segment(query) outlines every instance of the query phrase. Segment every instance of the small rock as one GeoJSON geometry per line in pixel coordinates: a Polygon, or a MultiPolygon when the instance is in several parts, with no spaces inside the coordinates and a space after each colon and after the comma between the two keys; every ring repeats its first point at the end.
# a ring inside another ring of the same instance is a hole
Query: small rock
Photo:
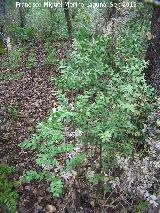
{"type": "Polygon", "coordinates": [[[157,120],[156,122],[156,126],[159,127],[160,127],[160,120],[157,120]]]}
{"type": "Polygon", "coordinates": [[[46,208],[46,213],[52,213],[56,212],[56,207],[52,205],[47,205],[46,208]]]}
{"type": "Polygon", "coordinates": [[[26,191],[27,189],[28,191],[32,188],[31,187],[27,185],[27,186],[24,187],[26,191]]]}

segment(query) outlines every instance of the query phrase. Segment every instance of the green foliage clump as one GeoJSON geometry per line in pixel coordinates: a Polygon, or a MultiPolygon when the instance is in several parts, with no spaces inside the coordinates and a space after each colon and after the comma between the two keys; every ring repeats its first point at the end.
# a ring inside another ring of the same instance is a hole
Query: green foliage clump
{"type": "Polygon", "coordinates": [[[141,53],[141,40],[140,33],[135,31],[130,38],[130,32],[124,37],[122,36],[117,38],[116,49],[112,51],[113,43],[112,36],[103,37],[99,36],[92,38],[90,41],[84,29],[81,32],[82,39],[75,44],[75,50],[71,54],[72,56],[70,62],[63,62],[61,69],[63,76],[55,80],[55,84],[64,91],[70,90],[73,94],[74,111],[78,113],[71,119],[72,125],[76,128],[80,128],[83,133],[88,132],[81,137],[81,138],[85,143],[88,142],[92,144],[99,144],[103,150],[104,162],[106,158],[105,156],[115,156],[116,154],[125,155],[131,154],[134,146],[137,143],[144,140],[144,135],[142,131],[144,122],[150,111],[151,90],[144,81],[143,70],[146,66],[145,61],[140,57],[141,53]]]}
{"type": "Polygon", "coordinates": [[[3,40],[2,42],[0,38],[0,55],[2,55],[5,51],[3,45],[3,40]]]}
{"type": "Polygon", "coordinates": [[[11,68],[15,68],[22,65],[22,58],[23,48],[19,48],[15,50],[9,50],[8,53],[8,60],[7,62],[3,62],[3,66],[6,66],[11,68]]]}
{"type": "Polygon", "coordinates": [[[54,64],[56,61],[55,51],[53,50],[50,52],[49,52],[46,58],[44,63],[47,64],[54,64]]]}
{"type": "Polygon", "coordinates": [[[137,23],[134,24],[129,20],[127,24],[128,28],[116,36],[111,34],[106,36],[99,35],[91,37],[85,27],[81,28],[74,43],[74,50],[68,54],[70,55],[70,61],[62,61],[60,67],[62,76],[53,79],[58,89],[57,94],[60,106],[51,113],[47,121],[40,123],[38,127],[39,131],[32,137],[30,141],[27,140],[21,143],[21,147],[33,149],[38,152],[36,162],[43,167],[43,170],[49,170],[53,177],[52,191],[54,196],[59,196],[61,190],[58,190],[64,173],[73,168],[77,169],[77,165],[83,166],[82,162],[89,160],[88,153],[83,152],[75,153],[70,160],[68,155],[73,152],[76,143],[83,143],[91,149],[97,148],[99,156],[95,166],[93,161],[92,166],[96,171],[88,173],[87,178],[91,183],[95,184],[103,181],[105,174],[108,170],[116,165],[116,156],[127,156],[138,150],[137,149],[138,144],[145,143],[145,135],[143,129],[143,125],[153,109],[150,104],[153,98],[152,89],[145,83],[143,71],[147,64],[143,59],[143,34],[137,23]],[[74,137],[74,142],[66,141],[65,127],[68,123],[73,128],[73,132],[80,132],[82,133],[74,137]],[[65,158],[64,163],[60,158],[62,153],[65,158]]]}
{"type": "Polygon", "coordinates": [[[14,105],[7,105],[5,104],[1,106],[2,110],[6,111],[12,119],[16,119],[17,117],[17,107],[14,105]]]}
{"type": "Polygon", "coordinates": [[[136,211],[139,212],[146,212],[148,208],[148,204],[146,202],[142,201],[140,201],[136,207],[136,211]]]}
{"type": "Polygon", "coordinates": [[[8,106],[8,111],[13,119],[16,119],[17,115],[17,107],[15,106],[10,106],[9,108],[8,106]]]}
{"type": "Polygon", "coordinates": [[[11,212],[15,212],[16,210],[16,201],[18,197],[18,194],[13,190],[16,188],[17,184],[15,181],[9,180],[8,176],[14,173],[14,168],[12,167],[1,165],[0,166],[0,204],[2,205],[6,205],[7,209],[11,212]]]}
{"type": "Polygon", "coordinates": [[[45,8],[32,8],[28,13],[26,16],[26,26],[32,29],[34,29],[34,36],[35,36],[40,39],[40,38],[44,38],[44,36],[49,34],[50,35],[51,30],[51,26],[50,21],[51,23],[51,18],[49,14],[48,13],[49,11],[45,8]]]}
{"type": "Polygon", "coordinates": [[[50,185],[51,191],[55,197],[59,197],[62,192],[62,186],[63,182],[62,177],[64,173],[70,171],[78,165],[84,160],[84,155],[79,153],[79,155],[72,159],[65,159],[64,162],[61,159],[61,155],[65,155],[68,153],[72,152],[74,148],[72,143],[65,143],[64,138],[64,127],[62,123],[64,119],[67,119],[72,113],[67,111],[65,108],[60,107],[54,110],[53,110],[49,117],[46,121],[39,123],[38,128],[38,133],[32,136],[31,140],[26,140],[21,143],[19,147],[25,148],[29,148],[33,150],[37,150],[37,156],[36,163],[42,167],[42,172],[32,171],[28,171],[24,173],[22,180],[27,181],[31,181],[32,179],[36,179],[40,180],[44,179],[50,181],[51,183],[50,185]]]}
{"type": "Polygon", "coordinates": [[[27,68],[31,68],[35,65],[36,57],[34,52],[32,51],[31,51],[28,56],[28,59],[26,65],[27,68]]]}
{"type": "Polygon", "coordinates": [[[56,55],[55,50],[52,46],[52,43],[50,42],[46,42],[44,46],[45,52],[47,54],[45,59],[44,62],[46,64],[55,64],[56,62],[56,55]]]}
{"type": "Polygon", "coordinates": [[[23,28],[16,24],[17,25],[12,26],[11,24],[11,26],[7,28],[7,31],[13,39],[13,40],[17,42],[18,41],[26,42],[30,39],[34,38],[34,31],[33,27],[29,26],[27,26],[24,28],[23,28]]]}
{"type": "Polygon", "coordinates": [[[65,22],[63,10],[60,8],[51,9],[45,8],[37,8],[35,7],[28,11],[26,15],[26,29],[32,29],[32,37],[34,37],[38,39],[39,40],[43,40],[47,38],[57,39],[66,38],[68,37],[67,30],[65,22]]]}
{"type": "Polygon", "coordinates": [[[20,78],[25,74],[22,72],[13,73],[11,72],[3,72],[5,73],[0,73],[0,80],[4,81],[8,81],[15,80],[20,78]]]}

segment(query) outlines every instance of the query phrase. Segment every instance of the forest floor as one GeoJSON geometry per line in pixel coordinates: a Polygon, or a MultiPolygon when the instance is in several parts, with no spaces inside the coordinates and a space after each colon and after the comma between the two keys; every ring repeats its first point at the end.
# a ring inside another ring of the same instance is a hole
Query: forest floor
{"type": "MultiPolygon", "coordinates": [[[[23,151],[18,145],[23,139],[29,138],[31,134],[35,132],[36,126],[38,122],[46,118],[49,113],[57,103],[55,95],[55,89],[53,83],[49,78],[58,74],[58,65],[44,65],[43,62],[45,56],[42,46],[39,42],[34,48],[36,53],[36,60],[37,62],[35,67],[31,69],[25,69],[23,66],[15,69],[1,69],[0,74],[1,79],[0,88],[0,112],[1,122],[0,139],[1,137],[0,146],[2,147],[1,154],[1,164],[13,166],[17,169],[12,179],[18,180],[25,170],[31,169],[35,168],[34,161],[35,153],[31,151],[23,151]],[[7,80],[4,76],[10,76],[7,80]],[[16,76],[21,76],[17,78],[16,76]]],[[[19,197],[17,207],[17,213],[38,213],[45,212],[46,205],[50,204],[56,208],[58,212],[64,208],[64,207],[60,199],[53,199],[48,184],[32,182],[31,184],[22,184],[17,190],[19,197]]],[[[56,50],[57,61],[61,60],[64,55],[64,51],[70,47],[67,43],[62,43],[60,47],[57,48],[55,43],[54,47],[56,50]]]]}
{"type": "MultiPolygon", "coordinates": [[[[55,94],[56,89],[50,78],[59,75],[59,61],[66,57],[66,50],[70,49],[70,44],[65,42],[59,43],[60,42],[52,44],[56,54],[56,63],[52,65],[45,65],[44,62],[46,55],[42,44],[38,43],[28,49],[28,51],[34,50],[36,58],[33,68],[27,68],[23,65],[16,68],[8,68],[3,67],[0,71],[0,148],[1,155],[0,163],[7,166],[12,166],[16,168],[15,172],[11,177],[14,181],[19,180],[25,170],[41,169],[35,163],[36,152],[30,151],[25,151],[18,146],[24,139],[28,139],[32,134],[36,132],[36,125],[41,121],[47,117],[53,108],[58,105],[55,94]]],[[[61,213],[99,213],[98,208],[95,207],[86,202],[74,193],[68,198],[71,200],[73,196],[76,203],[77,212],[71,212],[67,210],[66,202],[61,198],[54,198],[50,192],[49,183],[41,181],[41,182],[33,181],[30,183],[25,183],[20,185],[16,190],[19,196],[17,204],[17,209],[16,213],[46,213],[46,205],[52,205],[52,212],[61,213]]],[[[97,199],[101,200],[102,205],[105,198],[100,197],[98,199],[94,190],[95,201],[97,199]]],[[[24,60],[27,60],[28,52],[23,55],[24,60]]],[[[7,54],[1,58],[4,62],[7,58],[7,54]]],[[[158,118],[160,114],[158,110],[156,115],[158,118]]],[[[107,213],[110,213],[114,211],[107,211],[107,213]]],[[[65,196],[67,197],[67,193],[64,192],[65,196]]],[[[0,208],[0,213],[3,212],[0,208]]]]}

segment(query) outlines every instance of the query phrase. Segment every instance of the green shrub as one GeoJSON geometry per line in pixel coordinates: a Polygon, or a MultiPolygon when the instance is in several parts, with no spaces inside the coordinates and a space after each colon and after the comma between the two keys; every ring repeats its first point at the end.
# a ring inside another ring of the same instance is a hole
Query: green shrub
{"type": "Polygon", "coordinates": [[[35,65],[36,57],[34,52],[32,51],[31,51],[28,56],[28,59],[26,65],[27,68],[31,68],[35,65]]]}
{"type": "Polygon", "coordinates": [[[14,41],[20,41],[24,42],[25,41],[27,42],[28,40],[33,38],[34,36],[34,29],[31,27],[30,26],[23,28],[17,25],[13,25],[15,26],[10,26],[10,28],[8,28],[8,30],[10,34],[14,41]]]}
{"type": "Polygon", "coordinates": [[[8,61],[2,63],[3,66],[6,67],[14,68],[18,67],[22,65],[22,54],[24,50],[23,48],[19,48],[15,50],[9,50],[8,53],[8,61]]]}
{"type": "Polygon", "coordinates": [[[2,165],[0,165],[0,204],[2,205],[6,205],[7,209],[11,212],[15,212],[16,210],[16,201],[18,197],[18,194],[13,190],[16,188],[17,184],[17,182],[13,181],[8,178],[8,176],[12,174],[14,171],[13,167],[6,166],[2,165]]]}
{"type": "Polygon", "coordinates": [[[73,151],[73,144],[69,143],[65,143],[64,138],[64,133],[63,131],[64,127],[62,121],[70,115],[73,115],[64,108],[59,107],[59,108],[54,110],[50,115],[47,121],[44,121],[38,124],[38,133],[32,136],[31,140],[25,140],[19,145],[23,148],[29,148],[33,150],[38,150],[36,162],[38,165],[42,167],[42,172],[30,171],[25,172],[22,180],[27,181],[31,181],[32,179],[36,179],[40,180],[45,179],[50,181],[51,183],[50,187],[52,192],[54,196],[59,197],[62,191],[62,184],[63,182],[62,177],[64,173],[74,168],[78,165],[83,161],[85,156],[81,154],[70,160],[66,158],[63,163],[60,158],[61,154],[66,154],[73,151]],[[44,143],[40,143],[41,140],[44,143]]]}
{"type": "Polygon", "coordinates": [[[139,143],[145,143],[145,135],[143,129],[143,125],[150,114],[152,110],[151,103],[153,100],[152,89],[145,83],[143,71],[146,66],[146,62],[142,59],[144,34],[139,27],[137,23],[134,24],[129,20],[124,32],[115,36],[111,35],[105,37],[101,35],[90,37],[86,28],[81,28],[74,45],[74,49],[69,54],[70,60],[61,62],[61,76],[53,79],[55,84],[59,90],[57,95],[60,106],[54,111],[50,115],[47,121],[39,124],[39,132],[33,136],[30,141],[25,141],[21,143],[21,147],[35,149],[38,153],[36,163],[42,166],[44,170],[48,169],[52,175],[54,180],[48,179],[50,181],[54,181],[53,185],[56,190],[51,190],[56,197],[62,191],[58,188],[62,185],[61,177],[73,168],[77,170],[77,165],[83,167],[82,162],[89,160],[89,154],[84,151],[77,152],[69,159],[68,154],[71,154],[78,143],[84,144],[93,150],[95,146],[98,151],[98,158],[94,164],[92,161],[92,167],[95,171],[93,175],[88,173],[88,178],[93,184],[103,182],[104,175],[108,170],[116,166],[116,155],[127,156],[138,150],[136,148],[139,143]],[[76,135],[71,144],[70,140],[66,140],[65,129],[67,125],[71,126],[74,132],[81,132],[81,134],[76,135]],[[59,160],[59,153],[63,153],[65,160],[59,160]]]}
{"type": "Polygon", "coordinates": [[[47,54],[45,59],[44,62],[46,64],[55,64],[56,62],[56,55],[55,50],[52,46],[52,43],[50,42],[46,42],[44,45],[44,49],[46,54],[47,54]]]}

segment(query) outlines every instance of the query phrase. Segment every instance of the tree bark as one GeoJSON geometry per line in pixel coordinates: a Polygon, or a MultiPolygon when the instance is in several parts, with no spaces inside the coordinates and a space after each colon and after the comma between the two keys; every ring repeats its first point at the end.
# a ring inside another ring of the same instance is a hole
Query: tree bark
{"type": "Polygon", "coordinates": [[[5,10],[5,0],[0,0],[0,53],[1,55],[4,51],[4,24],[5,10]]]}
{"type": "MultiPolygon", "coordinates": [[[[20,5],[19,9],[20,21],[20,25],[23,29],[25,26],[25,20],[24,11],[22,7],[20,5]]],[[[22,0],[19,0],[19,3],[22,3],[22,0]]]]}
{"type": "Polygon", "coordinates": [[[2,39],[3,35],[4,22],[5,12],[5,1],[4,0],[0,0],[0,39],[2,39]]]}
{"type": "Polygon", "coordinates": [[[5,0],[0,0],[0,17],[3,17],[5,14],[5,0]]]}
{"type": "Polygon", "coordinates": [[[149,84],[156,88],[156,89],[159,88],[160,84],[160,7],[156,7],[156,5],[153,10],[153,13],[151,23],[151,40],[148,41],[148,47],[146,53],[145,60],[150,62],[149,63],[149,64],[145,71],[145,78],[148,84],[149,84]]]}
{"type": "Polygon", "coordinates": [[[70,13],[68,3],[69,5],[69,1],[68,0],[64,0],[63,4],[64,2],[64,13],[67,25],[67,28],[70,41],[72,41],[72,25],[70,13]]]}

